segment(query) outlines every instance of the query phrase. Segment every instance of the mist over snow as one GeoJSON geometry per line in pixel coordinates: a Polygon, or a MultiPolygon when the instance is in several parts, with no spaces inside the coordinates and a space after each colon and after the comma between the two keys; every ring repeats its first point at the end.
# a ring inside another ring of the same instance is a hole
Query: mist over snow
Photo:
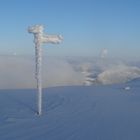
{"type": "Polygon", "coordinates": [[[84,79],[83,80],[83,76],[81,72],[80,71],[76,71],[73,67],[73,65],[69,63],[68,62],[67,60],[63,58],[64,59],[60,58],[61,59],[56,58],[48,59],[46,58],[43,65],[43,77],[46,82],[46,83],[48,86],[52,86],[59,85],[59,86],[64,85],[80,85],[82,84],[84,79]]]}
{"type": "MultiPolygon", "coordinates": [[[[106,59],[90,57],[49,57],[43,56],[42,74],[43,82],[43,86],[44,88],[49,87],[61,86],[82,85],[93,85],[121,83],[124,83],[140,77],[140,69],[138,63],[133,62],[129,63],[127,63],[121,60],[113,59],[106,58],[106,59]]],[[[35,67],[35,59],[34,57],[13,55],[6,56],[2,55],[4,56],[0,56],[0,89],[6,89],[27,88],[36,88],[36,81],[34,77],[35,67]]]]}
{"type": "Polygon", "coordinates": [[[111,66],[113,67],[104,71],[98,75],[96,80],[97,80],[98,83],[105,84],[109,84],[122,83],[132,80],[136,78],[140,77],[140,69],[136,67],[134,67],[123,65],[119,65],[115,66],[111,66]]]}
{"type": "Polygon", "coordinates": [[[106,58],[108,54],[108,50],[105,48],[101,50],[100,55],[101,58],[106,58]]]}
{"type": "MultiPolygon", "coordinates": [[[[0,56],[0,89],[27,88],[34,88],[36,87],[35,73],[35,59],[34,57],[24,56],[20,56],[10,55],[8,56],[0,56]]],[[[59,58],[47,57],[43,57],[43,67],[42,65],[43,70],[41,71],[43,71],[42,76],[43,74],[43,87],[48,87],[66,85],[77,85],[82,84],[83,78],[81,73],[74,70],[74,69],[71,64],[68,63],[65,59],[59,58]]]]}
{"type": "Polygon", "coordinates": [[[84,85],[104,85],[111,84],[124,83],[140,77],[140,68],[137,61],[137,63],[130,61],[132,62],[117,59],[113,59],[102,57],[98,58],[86,58],[78,61],[77,63],[72,63],[76,66],[78,67],[74,69],[78,69],[79,66],[79,71],[81,71],[84,77],[84,85]]]}

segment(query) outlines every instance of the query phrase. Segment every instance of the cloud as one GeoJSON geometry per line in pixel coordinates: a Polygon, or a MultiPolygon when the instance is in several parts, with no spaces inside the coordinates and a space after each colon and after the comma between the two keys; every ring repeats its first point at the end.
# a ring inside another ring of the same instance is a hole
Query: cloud
{"type": "Polygon", "coordinates": [[[101,50],[100,57],[102,58],[106,58],[108,53],[108,50],[105,48],[101,50]]]}
{"type": "Polygon", "coordinates": [[[106,70],[101,73],[97,76],[97,79],[96,79],[98,83],[103,84],[109,84],[122,83],[127,82],[136,78],[140,77],[140,69],[136,67],[129,66],[123,65],[115,65],[117,66],[113,66],[113,67],[106,70]]]}
{"type": "MultiPolygon", "coordinates": [[[[124,64],[123,62],[113,61],[115,60],[110,60],[100,61],[100,59],[96,59],[90,58],[91,59],[81,58],[71,58],[49,57],[44,56],[43,59],[42,72],[43,82],[43,86],[44,88],[49,87],[60,86],[79,85],[83,85],[83,84],[87,85],[102,84],[108,84],[121,83],[129,81],[134,79],[140,77],[140,68],[124,64]]],[[[27,56],[10,55],[8,56],[0,56],[0,89],[7,89],[32,88],[36,88],[35,71],[35,59],[36,58],[27,56]]]]}
{"type": "Polygon", "coordinates": [[[58,59],[53,59],[47,60],[47,58],[44,62],[44,66],[43,71],[44,82],[45,80],[46,82],[44,86],[53,86],[58,85],[56,86],[65,85],[78,85],[82,83],[83,79],[83,78],[82,74],[74,69],[72,64],[69,64],[66,59],[60,59],[56,58],[58,59]]]}
{"type": "Polygon", "coordinates": [[[101,58],[97,59],[89,60],[86,61],[91,63],[85,63],[84,60],[81,64],[81,70],[84,76],[84,81],[85,85],[94,85],[99,84],[104,85],[109,84],[124,83],[140,77],[140,68],[133,65],[132,67],[130,63],[129,62],[129,66],[127,63],[120,60],[114,59],[108,59],[110,58],[104,59],[99,59],[101,58]]]}
{"type": "MultiPolygon", "coordinates": [[[[36,83],[34,71],[35,71],[35,62],[34,57],[21,56],[15,55],[17,56],[10,55],[12,56],[0,56],[0,89],[7,89],[26,88],[36,88],[36,83]]],[[[43,70],[42,68],[43,75],[42,73],[43,81],[43,87],[61,86],[66,85],[78,85],[82,84],[83,78],[81,73],[74,70],[74,69],[71,64],[70,64],[65,60],[67,59],[63,59],[48,57],[44,57],[43,60],[43,70]]]]}

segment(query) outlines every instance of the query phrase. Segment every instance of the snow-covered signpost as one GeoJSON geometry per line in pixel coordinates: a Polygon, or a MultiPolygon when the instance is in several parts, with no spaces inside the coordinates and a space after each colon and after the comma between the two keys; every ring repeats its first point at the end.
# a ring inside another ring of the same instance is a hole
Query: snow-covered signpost
{"type": "Polygon", "coordinates": [[[28,32],[33,34],[34,35],[35,51],[35,56],[36,66],[35,77],[37,81],[38,97],[38,115],[41,115],[42,113],[42,73],[41,75],[42,71],[41,69],[42,61],[42,49],[41,45],[45,43],[51,43],[56,44],[61,43],[62,39],[62,36],[60,35],[48,35],[43,33],[44,29],[43,25],[35,25],[33,26],[32,26],[28,28],[28,32]]]}

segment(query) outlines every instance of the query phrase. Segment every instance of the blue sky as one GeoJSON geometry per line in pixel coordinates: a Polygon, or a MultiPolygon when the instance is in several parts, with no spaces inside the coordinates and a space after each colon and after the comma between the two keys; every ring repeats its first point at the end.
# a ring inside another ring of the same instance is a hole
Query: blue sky
{"type": "Polygon", "coordinates": [[[63,43],[59,45],[60,47],[52,45],[48,45],[44,46],[44,53],[47,53],[49,55],[62,55],[69,56],[73,55],[80,56],[98,56],[101,49],[103,48],[107,48],[109,52],[109,55],[119,57],[136,57],[140,58],[139,54],[140,50],[140,2],[137,0],[0,0],[0,17],[1,21],[0,26],[0,54],[8,54],[16,52],[18,54],[34,54],[33,41],[33,36],[27,32],[27,27],[31,25],[38,24],[42,24],[46,26],[45,31],[51,34],[62,34],[64,38],[63,43]]]}

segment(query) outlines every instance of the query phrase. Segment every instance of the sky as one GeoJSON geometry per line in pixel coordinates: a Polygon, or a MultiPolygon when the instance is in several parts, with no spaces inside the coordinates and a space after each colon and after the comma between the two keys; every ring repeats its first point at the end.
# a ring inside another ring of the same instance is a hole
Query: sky
{"type": "Polygon", "coordinates": [[[55,56],[98,56],[103,48],[108,49],[108,55],[117,57],[132,58],[136,58],[140,59],[140,54],[139,56],[140,48],[140,0],[0,0],[0,20],[1,18],[0,27],[0,54],[3,55],[8,54],[29,55],[33,55],[34,53],[33,35],[28,33],[27,30],[28,26],[39,24],[43,24],[45,27],[45,32],[49,34],[61,34],[64,39],[61,45],[52,45],[50,44],[43,46],[44,54],[55,56]]]}

